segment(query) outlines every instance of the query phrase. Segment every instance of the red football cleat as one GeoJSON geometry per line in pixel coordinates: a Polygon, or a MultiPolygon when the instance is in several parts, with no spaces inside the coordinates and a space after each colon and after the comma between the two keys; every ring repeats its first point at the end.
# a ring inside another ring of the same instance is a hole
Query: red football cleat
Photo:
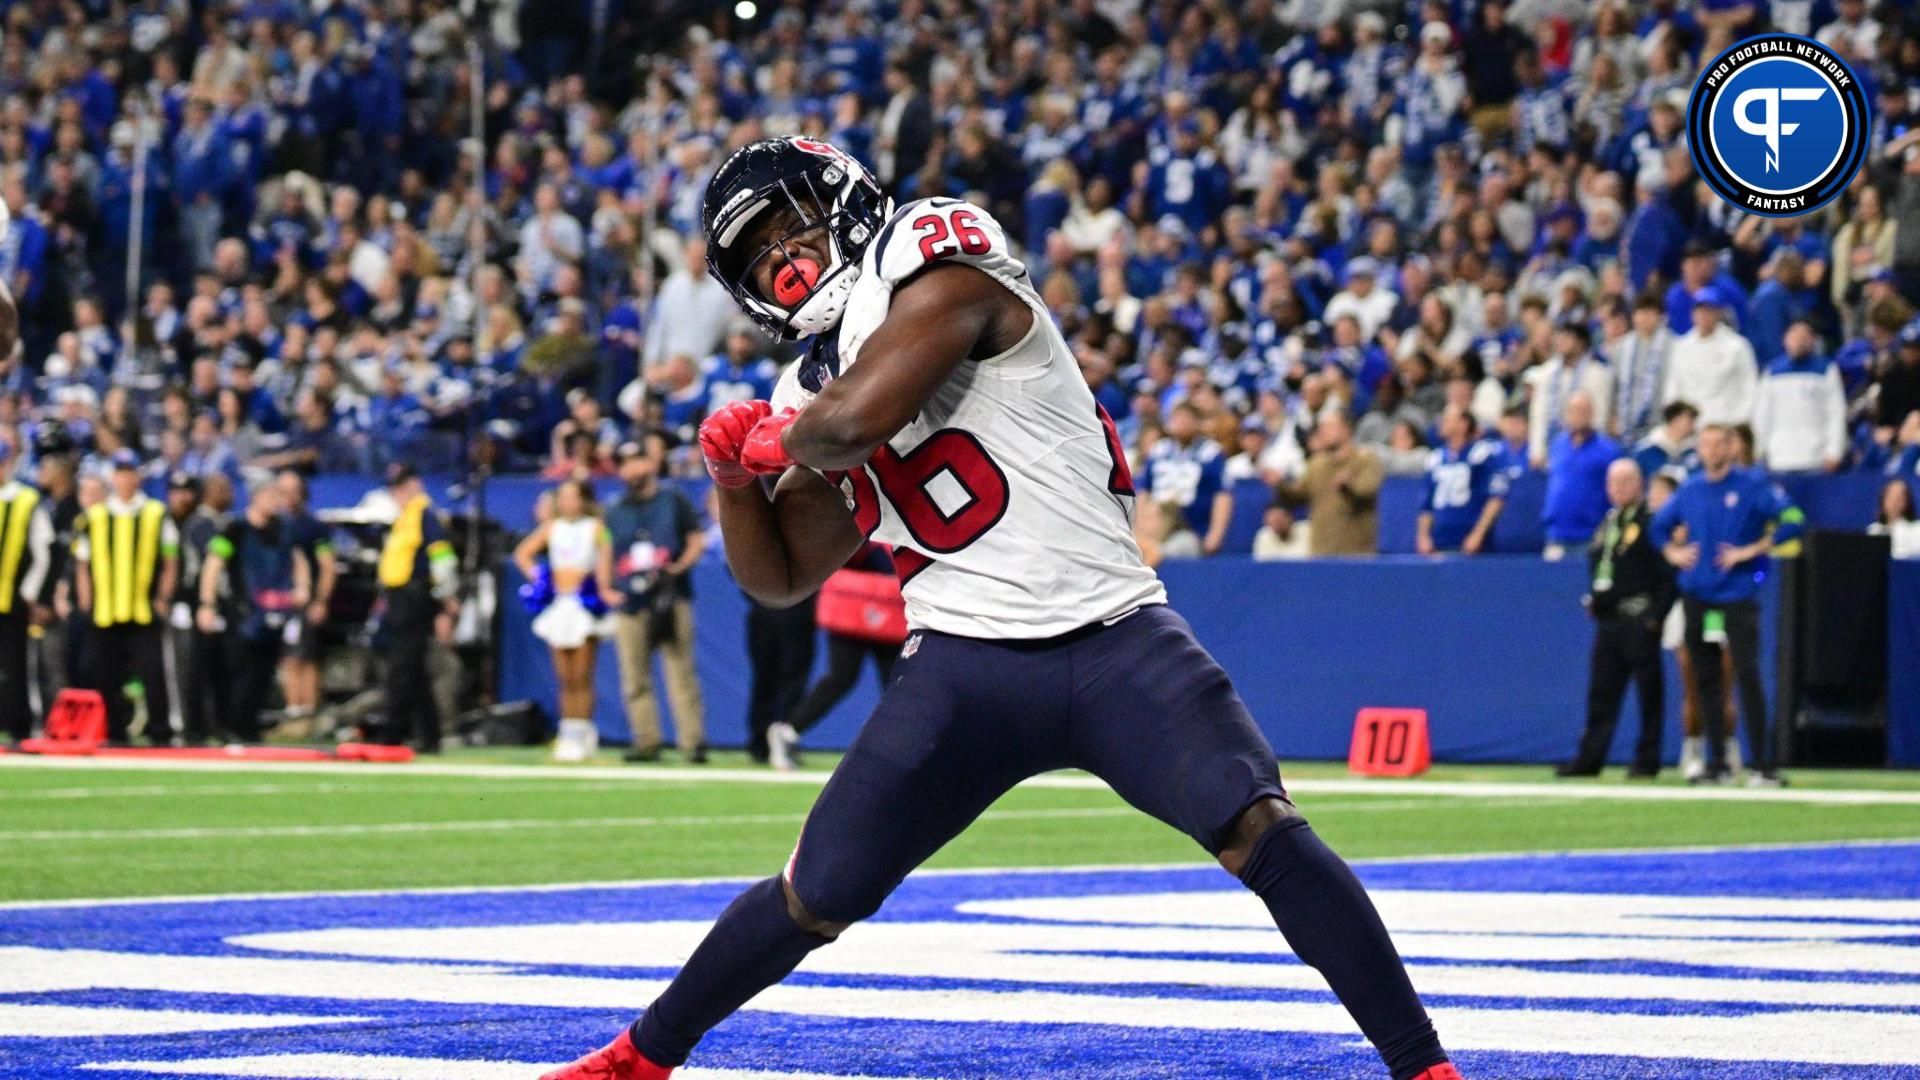
{"type": "Polygon", "coordinates": [[[539,1080],[668,1080],[673,1068],[657,1065],[642,1056],[631,1040],[630,1033],[624,1030],[614,1041],[607,1046],[569,1065],[543,1075],[539,1080]]]}
{"type": "Polygon", "coordinates": [[[1464,1080],[1461,1074],[1453,1064],[1444,1062],[1430,1067],[1416,1076],[1413,1080],[1464,1080]]]}

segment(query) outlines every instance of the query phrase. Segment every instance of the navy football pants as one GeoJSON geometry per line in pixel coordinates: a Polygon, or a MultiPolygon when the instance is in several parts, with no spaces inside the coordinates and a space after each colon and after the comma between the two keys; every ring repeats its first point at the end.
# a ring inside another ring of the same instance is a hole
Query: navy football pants
{"type": "MultiPolygon", "coordinates": [[[[1187,834],[1217,856],[1243,811],[1265,797],[1284,797],[1274,756],[1225,673],[1195,640],[1185,620],[1166,606],[1150,606],[1109,627],[1096,626],[1045,642],[986,641],[916,630],[881,701],[837,768],[808,817],[787,874],[791,889],[810,917],[825,923],[852,923],[872,916],[901,881],[1018,782],[1044,771],[1077,766],[1098,776],[1133,806],[1187,834]]],[[[1241,879],[1265,900],[1298,955],[1322,970],[1399,1077],[1445,1058],[1382,925],[1355,878],[1298,818],[1269,828],[1255,845],[1241,879]]],[[[674,981],[633,1029],[636,1045],[658,1064],[678,1065],[709,1029],[830,939],[795,924],[777,878],[754,885],[732,904],[674,981]]]]}

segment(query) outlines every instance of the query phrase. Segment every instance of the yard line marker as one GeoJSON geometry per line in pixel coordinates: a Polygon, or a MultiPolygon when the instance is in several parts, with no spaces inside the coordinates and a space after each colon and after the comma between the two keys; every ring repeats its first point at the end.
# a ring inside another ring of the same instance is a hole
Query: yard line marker
{"type": "MultiPolygon", "coordinates": [[[[41,829],[0,831],[0,842],[33,842],[291,838],[448,833],[713,826],[767,824],[800,824],[806,820],[806,812],[726,815],[620,816],[573,818],[529,818],[383,822],[324,825],[200,826],[114,829],[41,829]]],[[[1127,806],[988,810],[979,819],[985,822],[1096,818],[1147,818],[1140,810],[1127,806]]],[[[1314,810],[1366,812],[1417,808],[1428,803],[1420,800],[1370,800],[1366,801],[1315,803],[1314,810]]],[[[1529,800],[1529,805],[1556,800],[1529,800]]],[[[1497,805],[1513,805],[1503,799],[1497,805]]]]}
{"type": "MultiPolygon", "coordinates": [[[[355,779],[377,777],[455,777],[565,781],[587,780],[642,784],[744,783],[774,785],[822,786],[831,775],[827,770],[786,772],[761,769],[651,769],[628,766],[475,765],[432,763],[351,765],[322,762],[242,763],[200,759],[177,760],[128,758],[96,759],[9,754],[0,756],[0,772],[8,768],[291,774],[356,775],[355,779]]],[[[1458,781],[1423,779],[1302,778],[1286,781],[1290,792],[1308,794],[1394,794],[1402,796],[1513,799],[1538,798],[1629,801],[1717,801],[1821,805],[1920,806],[1920,791],[1791,788],[1766,789],[1714,786],[1639,785],[1510,781],[1458,781]]],[[[1097,777],[1072,773],[1050,773],[1025,780],[1019,787],[1041,789],[1106,790],[1107,785],[1097,777]]]]}
{"type": "MultiPolygon", "coordinates": [[[[497,791],[550,791],[554,782],[497,781],[481,787],[466,783],[464,777],[423,777],[416,774],[395,778],[393,783],[321,783],[303,784],[271,783],[243,784],[169,784],[84,786],[0,791],[0,801],[35,801],[43,799],[116,799],[138,797],[177,798],[211,796],[329,795],[351,794],[384,795],[416,793],[447,794],[450,787],[454,793],[482,796],[497,791]]],[[[576,781],[566,784],[567,791],[631,791],[633,784],[608,781],[576,781]]],[[[696,784],[661,782],[653,790],[691,790],[696,784]]]]}
{"type": "Polygon", "coordinates": [[[0,1033],[9,1038],[83,1038],[178,1034],[365,1022],[366,1018],[195,1012],[191,1011],[0,1003],[0,1033]]]}
{"type": "MultiPolygon", "coordinates": [[[[1772,1061],[1866,1065],[1911,1065],[1911,1048],[1920,1038],[1920,1014],[1909,1012],[1850,1012],[1837,1024],[1835,1012],[1810,1009],[1737,1015],[1620,1013],[1571,1008],[1509,1008],[1450,1004],[1432,1009],[1436,1023],[1452,1033],[1448,1042],[1469,1049],[1662,1057],[1680,1048],[1688,1057],[1724,1061],[1772,1061]]],[[[1333,1001],[1214,1000],[1197,1009],[1192,999],[1045,990],[944,989],[933,993],[903,993],[895,989],[781,984],[762,992],[743,1008],[756,1012],[831,1018],[1003,1024],[1093,1024],[1135,1028],[1307,1033],[1354,1036],[1353,1021],[1344,1008],[1333,1001]]],[[[480,978],[462,989],[458,969],[444,969],[440,977],[459,1001],[498,1004],[503,980],[554,1007],[599,1009],[647,999],[664,985],[660,980],[480,978]]],[[[362,979],[349,995],[318,986],[309,978],[290,987],[294,994],[358,1000],[418,1000],[425,987],[405,988],[384,979],[362,979]]],[[[183,969],[218,961],[178,957],[160,970],[146,958],[128,958],[123,968],[142,982],[179,978],[183,969]]],[[[306,965],[288,964],[282,980],[292,982],[306,965]]],[[[274,1076],[312,1077],[312,1073],[268,1074],[274,1076]]],[[[54,951],[49,958],[80,960],[54,951]]]]}
{"type": "MultiPolygon", "coordinates": [[[[464,1080],[524,1080],[559,1063],[531,1063],[333,1054],[305,1054],[193,1059],[178,1061],[124,1061],[87,1064],[82,1069],[125,1072],[139,1072],[167,1076],[239,1076],[277,1080],[445,1080],[452,1076],[464,1080]]],[[[688,1080],[868,1080],[850,1076],[682,1067],[675,1074],[688,1080]]]]}

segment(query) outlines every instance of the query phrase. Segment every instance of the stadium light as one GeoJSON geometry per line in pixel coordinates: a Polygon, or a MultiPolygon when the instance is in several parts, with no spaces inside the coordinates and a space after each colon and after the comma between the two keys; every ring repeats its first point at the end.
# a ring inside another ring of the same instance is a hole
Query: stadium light
{"type": "Polygon", "coordinates": [[[752,20],[757,14],[758,9],[754,0],[741,0],[734,6],[734,12],[740,20],[752,20]]]}

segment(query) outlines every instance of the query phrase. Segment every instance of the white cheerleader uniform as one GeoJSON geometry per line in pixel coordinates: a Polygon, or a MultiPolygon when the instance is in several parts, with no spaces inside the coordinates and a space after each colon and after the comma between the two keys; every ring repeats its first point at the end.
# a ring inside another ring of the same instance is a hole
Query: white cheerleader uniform
{"type": "MultiPolygon", "coordinates": [[[[597,561],[599,540],[603,526],[599,518],[590,516],[570,520],[556,519],[549,526],[546,555],[555,577],[566,571],[583,572],[591,584],[597,561]]],[[[557,593],[552,602],[532,622],[531,631],[554,648],[569,649],[583,646],[602,632],[601,621],[582,605],[578,590],[557,593]]]]}

